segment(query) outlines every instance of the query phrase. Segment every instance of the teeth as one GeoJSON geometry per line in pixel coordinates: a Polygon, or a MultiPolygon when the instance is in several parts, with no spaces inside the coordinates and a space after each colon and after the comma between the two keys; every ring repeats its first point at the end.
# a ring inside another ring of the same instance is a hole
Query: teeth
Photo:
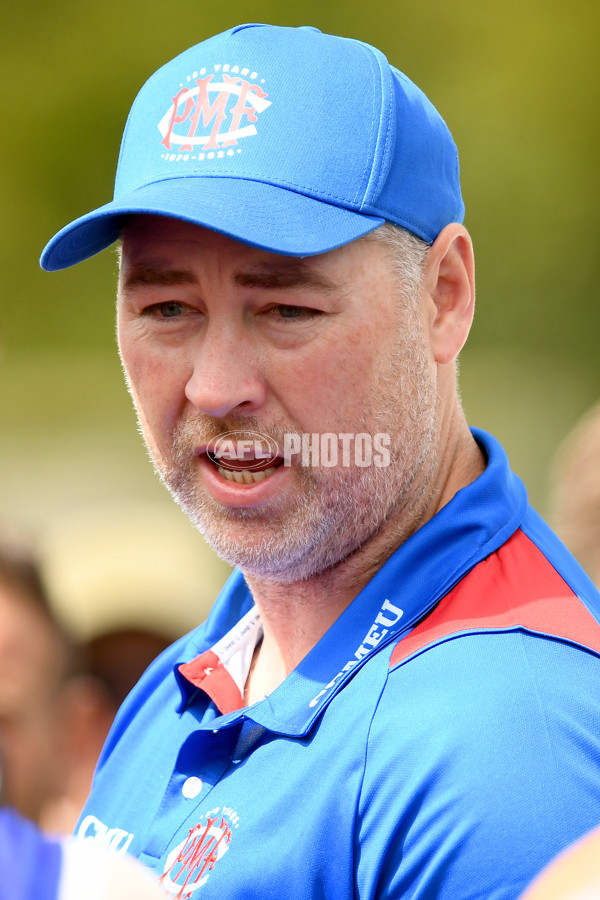
{"type": "Polygon", "coordinates": [[[239,470],[228,470],[218,465],[218,473],[227,480],[233,482],[249,484],[258,483],[271,475],[276,471],[276,467],[269,468],[264,470],[254,472],[247,469],[239,470]]]}

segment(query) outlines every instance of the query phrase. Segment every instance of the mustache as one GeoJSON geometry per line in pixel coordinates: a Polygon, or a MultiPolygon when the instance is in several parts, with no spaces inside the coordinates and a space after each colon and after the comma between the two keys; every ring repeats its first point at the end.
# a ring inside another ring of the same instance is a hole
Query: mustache
{"type": "Polygon", "coordinates": [[[217,420],[199,413],[181,420],[175,427],[173,434],[173,446],[182,450],[201,445],[206,445],[234,431],[239,440],[252,440],[258,434],[282,447],[285,435],[296,430],[290,423],[275,422],[267,423],[253,416],[231,417],[225,420],[217,420]]]}

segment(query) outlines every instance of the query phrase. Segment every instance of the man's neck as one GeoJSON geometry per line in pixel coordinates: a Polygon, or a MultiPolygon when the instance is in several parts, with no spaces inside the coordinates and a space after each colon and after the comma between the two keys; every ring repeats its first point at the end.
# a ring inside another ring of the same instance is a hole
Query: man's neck
{"type": "Polygon", "coordinates": [[[255,575],[247,575],[246,579],[262,618],[264,637],[256,652],[246,686],[247,700],[253,702],[276,688],[310,651],[399,546],[452,499],[456,492],[474,480],[485,468],[481,453],[466,426],[458,429],[458,439],[445,441],[438,469],[423,495],[421,503],[413,510],[399,509],[371,539],[335,566],[310,578],[293,583],[282,583],[264,580],[255,575]]]}

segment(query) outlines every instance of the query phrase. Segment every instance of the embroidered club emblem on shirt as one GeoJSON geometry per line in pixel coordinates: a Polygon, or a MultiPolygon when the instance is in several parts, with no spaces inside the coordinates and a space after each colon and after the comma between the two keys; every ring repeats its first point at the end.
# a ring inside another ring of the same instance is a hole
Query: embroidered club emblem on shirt
{"type": "Polygon", "coordinates": [[[239,141],[257,134],[256,125],[259,115],[272,105],[260,84],[265,82],[247,68],[227,64],[214,66],[212,71],[202,68],[188,76],[185,83],[181,83],[168,108],[158,124],[158,129],[162,137],[162,144],[167,152],[162,153],[162,158],[174,161],[191,159],[198,160],[221,158],[240,152],[239,141]]]}
{"type": "Polygon", "coordinates": [[[188,836],[177,846],[173,849],[167,858],[160,882],[167,892],[174,895],[175,900],[187,900],[194,892],[205,884],[215,865],[228,850],[234,829],[238,827],[239,821],[237,813],[228,808],[217,808],[204,816],[189,832],[188,836]]]}

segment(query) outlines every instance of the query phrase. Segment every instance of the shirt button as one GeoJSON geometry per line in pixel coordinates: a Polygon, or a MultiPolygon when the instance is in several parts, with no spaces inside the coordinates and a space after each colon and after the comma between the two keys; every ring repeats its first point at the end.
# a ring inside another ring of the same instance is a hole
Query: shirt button
{"type": "Polygon", "coordinates": [[[202,789],[203,783],[199,777],[193,776],[187,778],[182,787],[182,794],[187,799],[193,799],[198,796],[198,795],[202,789]]]}

